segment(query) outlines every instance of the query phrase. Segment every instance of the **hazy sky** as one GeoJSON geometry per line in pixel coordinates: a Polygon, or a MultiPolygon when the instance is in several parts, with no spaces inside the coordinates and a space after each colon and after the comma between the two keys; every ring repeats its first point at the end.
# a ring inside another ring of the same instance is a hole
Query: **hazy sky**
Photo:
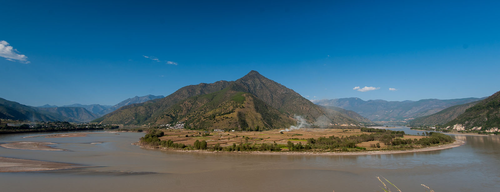
{"type": "Polygon", "coordinates": [[[167,96],[183,86],[201,83],[210,83],[220,80],[235,80],[254,70],[310,99],[327,99],[349,97],[358,97],[362,99],[413,100],[432,98],[444,99],[488,96],[500,90],[500,1],[395,1],[382,3],[378,1],[213,1],[80,1],[27,1],[18,0],[1,2],[0,37],[0,97],[29,105],[102,104],[112,105],[127,98],[150,94],[167,96]]]}

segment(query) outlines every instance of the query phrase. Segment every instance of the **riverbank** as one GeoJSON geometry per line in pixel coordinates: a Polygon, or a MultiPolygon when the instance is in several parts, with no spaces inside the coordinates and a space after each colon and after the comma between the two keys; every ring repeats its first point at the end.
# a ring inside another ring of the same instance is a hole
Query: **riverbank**
{"type": "Polygon", "coordinates": [[[353,156],[376,155],[399,154],[435,151],[448,149],[458,147],[465,144],[465,141],[461,140],[456,140],[455,142],[448,144],[441,145],[424,148],[407,150],[388,150],[372,151],[350,152],[303,152],[289,151],[283,152],[261,151],[235,151],[231,152],[225,151],[219,151],[197,150],[183,150],[161,147],[160,148],[143,145],[137,143],[133,143],[133,145],[137,145],[144,149],[167,151],[187,153],[199,153],[222,154],[244,154],[267,155],[304,155],[327,156],[353,156]]]}
{"type": "Polygon", "coordinates": [[[53,148],[55,147],[51,147],[48,145],[53,145],[57,143],[45,142],[11,142],[9,143],[5,143],[0,145],[2,147],[10,149],[30,150],[52,151],[64,151],[63,149],[53,148]]]}
{"type": "Polygon", "coordinates": [[[76,166],[72,164],[52,162],[33,160],[22,159],[12,158],[0,157],[0,173],[3,172],[22,172],[45,171],[56,170],[69,169],[76,168],[76,166]]]}

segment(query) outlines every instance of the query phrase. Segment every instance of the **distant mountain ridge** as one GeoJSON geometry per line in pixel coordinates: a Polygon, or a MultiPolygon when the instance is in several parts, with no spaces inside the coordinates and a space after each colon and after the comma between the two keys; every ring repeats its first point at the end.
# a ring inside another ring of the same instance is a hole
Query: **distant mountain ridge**
{"type": "Polygon", "coordinates": [[[164,96],[160,95],[161,96],[156,96],[149,94],[149,95],[138,97],[140,96],[136,96],[132,98],[129,98],[115,105],[103,110],[99,115],[104,115],[114,111],[124,106],[125,106],[138,103],[143,103],[147,101],[164,98],[164,96]]]}
{"type": "Polygon", "coordinates": [[[130,104],[152,100],[164,97],[162,96],[147,95],[142,97],[136,97],[125,100],[114,106],[108,106],[96,104],[90,105],[73,104],[60,107],[48,104],[38,107],[34,107],[20,104],[16,102],[7,100],[0,98],[0,118],[4,119],[8,119],[32,121],[44,121],[48,122],[53,121],[82,122],[89,122],[103,115],[108,110],[110,111],[130,104]]]}
{"type": "Polygon", "coordinates": [[[319,118],[326,119],[332,124],[360,124],[356,121],[340,112],[331,112],[334,110],[327,110],[311,102],[292,90],[263,76],[256,71],[252,71],[236,81],[220,81],[209,84],[205,83],[183,87],[172,94],[164,98],[146,102],[141,104],[135,104],[123,107],[116,111],[95,120],[95,121],[108,124],[149,125],[154,125],[178,122],[182,121],[187,122],[187,126],[199,126],[196,128],[213,128],[218,127],[217,124],[234,125],[234,121],[238,121],[240,128],[245,124],[252,125],[261,125],[267,128],[282,128],[294,124],[293,115],[301,115],[311,123],[315,122],[319,118]],[[234,103],[231,99],[235,95],[240,95],[238,101],[241,100],[245,103],[238,109],[234,108],[234,103]],[[266,108],[272,118],[265,120],[268,116],[263,114],[262,108],[266,108]]]}
{"type": "Polygon", "coordinates": [[[5,119],[21,120],[38,121],[71,121],[70,117],[65,117],[59,114],[58,114],[43,110],[39,110],[35,107],[26,106],[13,101],[6,100],[0,97],[0,118],[5,119]]]}
{"type": "MultiPolygon", "coordinates": [[[[75,104],[60,106],[63,107],[79,107],[84,108],[92,113],[96,115],[96,118],[112,112],[121,107],[133,104],[146,102],[147,101],[162,98],[165,96],[156,96],[149,94],[149,95],[138,97],[140,96],[135,96],[135,97],[124,100],[117,104],[112,106],[108,105],[93,104],[87,105],[79,104],[75,104]]],[[[46,104],[46,105],[41,106],[38,108],[58,108],[58,106],[46,104]]]]}
{"type": "Polygon", "coordinates": [[[372,121],[403,121],[436,113],[451,106],[463,104],[481,100],[480,98],[469,98],[445,100],[431,99],[427,99],[416,101],[397,101],[371,100],[365,101],[358,98],[340,98],[342,99],[320,100],[314,101],[316,104],[324,106],[332,106],[339,107],[344,109],[351,110],[372,121]]]}
{"type": "Polygon", "coordinates": [[[51,107],[49,108],[38,108],[38,111],[46,111],[52,113],[57,114],[61,116],[66,117],[70,119],[69,121],[72,122],[89,122],[99,117],[95,114],[90,112],[86,109],[81,107],[51,107]]]}
{"type": "Polygon", "coordinates": [[[330,106],[322,106],[324,107],[327,109],[328,109],[339,112],[339,113],[348,117],[361,123],[368,125],[374,124],[373,122],[366,118],[353,111],[344,109],[338,107],[330,106]]]}
{"type": "Polygon", "coordinates": [[[66,105],[61,107],[79,107],[84,108],[89,111],[98,116],[99,117],[103,115],[105,111],[112,107],[112,106],[96,104],[85,105],[79,104],[74,104],[70,105],[66,105]]]}

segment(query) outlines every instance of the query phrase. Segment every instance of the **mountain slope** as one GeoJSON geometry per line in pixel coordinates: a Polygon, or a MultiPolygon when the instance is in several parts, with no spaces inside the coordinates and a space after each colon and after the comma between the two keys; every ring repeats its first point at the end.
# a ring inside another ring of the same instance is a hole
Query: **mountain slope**
{"type": "Polygon", "coordinates": [[[7,119],[21,120],[38,121],[71,121],[71,119],[67,117],[61,116],[61,115],[45,111],[41,111],[37,110],[37,108],[24,105],[20,104],[16,102],[10,101],[0,98],[0,118],[7,119]]]}
{"type": "Polygon", "coordinates": [[[358,98],[340,98],[342,99],[323,100],[315,101],[316,104],[324,106],[334,106],[353,111],[373,121],[400,121],[430,115],[452,106],[468,103],[480,100],[479,98],[470,98],[446,100],[430,99],[415,101],[395,101],[373,100],[364,101],[358,98]]]}
{"type": "Polygon", "coordinates": [[[476,130],[484,130],[484,131],[497,128],[496,129],[500,128],[500,91],[491,96],[479,102],[475,105],[469,108],[462,114],[453,120],[444,125],[445,126],[453,127],[458,130],[463,129],[467,129],[465,130],[476,128],[476,130]]]}
{"type": "MultiPolygon", "coordinates": [[[[130,124],[135,125],[172,123],[183,118],[166,118],[165,115],[169,114],[172,116],[180,116],[173,113],[171,107],[191,97],[205,95],[226,89],[237,93],[240,92],[245,93],[246,100],[253,100],[254,104],[249,105],[265,106],[268,111],[276,111],[290,119],[296,115],[304,116],[308,122],[313,123],[319,118],[333,124],[359,124],[358,122],[337,111],[332,112],[321,107],[302,97],[297,93],[292,90],[261,75],[257,71],[252,71],[234,82],[220,81],[210,84],[203,84],[188,86],[180,89],[167,97],[149,102],[127,106],[96,120],[97,122],[119,124],[130,124]],[[262,102],[266,105],[258,104],[262,102]]],[[[218,107],[212,106],[211,108],[204,109],[201,111],[211,111],[218,107]]],[[[187,102],[192,105],[197,102],[187,102]]],[[[196,118],[193,116],[187,119],[196,118]]],[[[186,112],[185,116],[190,116],[186,112]]],[[[199,115],[204,116],[201,112],[199,115]]],[[[262,114],[260,111],[256,113],[262,114]]]]}
{"type": "Polygon", "coordinates": [[[142,103],[125,106],[100,118],[93,121],[108,124],[116,124],[137,125],[141,125],[145,123],[149,118],[158,116],[162,114],[171,106],[177,103],[190,97],[199,95],[212,93],[223,89],[229,85],[230,83],[226,81],[220,81],[210,84],[200,83],[202,84],[186,86],[180,89],[168,96],[161,99],[152,100],[142,103]]]}
{"type": "Polygon", "coordinates": [[[81,107],[52,107],[50,108],[47,107],[43,108],[39,108],[36,110],[40,111],[44,111],[60,115],[61,116],[67,117],[73,122],[89,122],[97,118],[98,117],[97,115],[90,112],[86,109],[81,107]]]}
{"type": "Polygon", "coordinates": [[[251,94],[236,91],[229,87],[225,89],[214,93],[191,97],[171,107],[161,116],[157,118],[151,119],[153,124],[164,124],[174,122],[185,122],[186,126],[199,129],[212,129],[216,128],[221,129],[252,130],[256,130],[258,126],[261,129],[267,129],[287,127],[295,123],[295,120],[287,117],[275,109],[269,106],[251,94]]]}
{"type": "Polygon", "coordinates": [[[304,117],[309,122],[314,122],[321,117],[325,117],[333,124],[356,124],[359,123],[349,118],[342,118],[345,116],[339,116],[338,113],[327,112],[321,107],[304,98],[299,94],[292,90],[282,85],[263,76],[256,71],[252,71],[236,81],[234,85],[236,90],[243,92],[251,93],[269,105],[277,109],[281,112],[290,117],[297,115],[304,117]]]}
{"type": "Polygon", "coordinates": [[[459,115],[463,114],[466,110],[467,109],[473,106],[479,102],[477,100],[476,102],[468,103],[460,105],[453,106],[443,110],[439,112],[428,116],[420,117],[410,121],[409,125],[413,127],[422,126],[429,126],[442,125],[447,123],[458,117],[459,115]]]}

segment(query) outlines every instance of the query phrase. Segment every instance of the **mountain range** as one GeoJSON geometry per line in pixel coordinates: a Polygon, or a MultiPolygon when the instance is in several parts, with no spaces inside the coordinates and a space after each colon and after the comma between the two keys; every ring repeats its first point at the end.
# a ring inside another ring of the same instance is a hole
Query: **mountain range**
{"type": "MultiPolygon", "coordinates": [[[[145,96],[140,96],[142,97],[137,96],[124,100],[117,104],[112,106],[108,105],[92,104],[89,105],[75,104],[60,106],[63,107],[81,107],[86,109],[99,117],[114,111],[119,108],[125,106],[137,103],[142,103],[151,100],[163,98],[165,96],[161,96],[147,95],[145,96]]],[[[41,106],[38,108],[51,108],[58,107],[58,106],[46,104],[46,105],[41,106]]]]}
{"type": "Polygon", "coordinates": [[[71,121],[71,118],[62,116],[62,115],[48,111],[44,110],[40,110],[36,107],[32,107],[20,104],[16,102],[10,101],[0,98],[0,118],[3,119],[24,120],[37,121],[71,121]]]}
{"type": "Polygon", "coordinates": [[[313,101],[316,104],[326,106],[332,106],[354,111],[364,117],[372,121],[402,121],[404,122],[408,120],[433,114],[452,106],[459,105],[476,101],[481,100],[480,98],[469,98],[445,100],[431,99],[427,99],[416,101],[397,101],[371,100],[365,101],[358,98],[340,98],[342,99],[320,100],[313,101]]]}
{"type": "Polygon", "coordinates": [[[52,114],[56,114],[60,117],[61,117],[59,121],[80,122],[89,122],[98,117],[96,114],[92,113],[86,109],[81,107],[50,107],[48,108],[37,108],[37,111],[40,112],[44,111],[52,114]],[[65,119],[69,117],[69,120],[65,119]]]}
{"type": "Polygon", "coordinates": [[[443,125],[463,129],[498,128],[500,123],[500,92],[495,94],[483,100],[479,98],[469,98],[445,100],[429,99],[414,101],[404,101],[364,100],[357,98],[346,98],[326,100],[310,101],[294,91],[278,83],[263,76],[256,71],[252,71],[243,77],[234,81],[219,81],[212,83],[203,83],[184,87],[166,97],[149,95],[127,99],[113,106],[95,104],[91,105],[72,104],[60,107],[51,105],[36,107],[27,106],[0,98],[0,118],[6,119],[41,121],[97,122],[106,124],[147,125],[159,126],[169,124],[184,123],[187,128],[208,129],[218,129],[258,130],[276,128],[284,128],[295,124],[297,118],[303,118],[311,125],[319,127],[326,127],[336,125],[369,125],[375,122],[399,121],[404,122],[409,121],[409,126],[424,126],[443,125]]]}
{"type": "Polygon", "coordinates": [[[348,114],[319,106],[304,98],[294,91],[261,75],[256,71],[252,71],[243,77],[235,81],[220,81],[208,84],[204,83],[184,87],[164,98],[125,106],[94,121],[107,124],[143,125],[159,125],[183,122],[187,127],[208,129],[217,128],[227,128],[243,130],[257,129],[258,126],[262,129],[281,128],[295,124],[295,115],[302,117],[312,124],[320,120],[328,125],[341,124],[356,125],[360,123],[352,118],[348,114]]]}
{"type": "Polygon", "coordinates": [[[85,105],[77,104],[67,105],[60,107],[53,105],[44,105],[39,107],[35,107],[23,105],[16,102],[10,101],[0,98],[0,118],[7,119],[37,121],[57,121],[80,122],[89,122],[103,115],[113,111],[121,107],[135,103],[139,103],[164,97],[162,96],[145,95],[147,96],[129,98],[113,106],[99,105],[100,104],[85,105]]]}

